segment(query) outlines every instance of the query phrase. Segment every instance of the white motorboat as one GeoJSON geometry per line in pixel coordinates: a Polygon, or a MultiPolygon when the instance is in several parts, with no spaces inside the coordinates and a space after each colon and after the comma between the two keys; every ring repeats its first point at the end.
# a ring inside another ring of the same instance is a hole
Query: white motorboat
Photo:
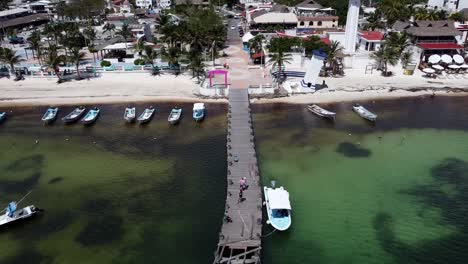
{"type": "Polygon", "coordinates": [[[288,229],[291,225],[291,207],[289,199],[289,194],[283,187],[277,188],[274,187],[270,188],[265,186],[264,189],[265,203],[268,217],[268,221],[267,223],[272,225],[276,229],[280,231],[284,231],[288,229]]]}
{"type": "Polygon", "coordinates": [[[356,103],[353,107],[353,111],[357,113],[358,115],[367,120],[373,122],[375,122],[377,118],[377,115],[371,112],[361,105],[357,104],[356,103]]]}
{"type": "Polygon", "coordinates": [[[2,215],[0,215],[0,226],[1,226],[30,217],[34,215],[35,215],[38,210],[34,205],[30,205],[23,208],[19,210],[17,208],[17,203],[15,202],[10,202],[5,210],[7,211],[2,215]]]}
{"type": "Polygon", "coordinates": [[[205,107],[204,103],[195,103],[193,107],[193,119],[198,122],[199,121],[203,120],[205,116],[205,107]]]}
{"type": "Polygon", "coordinates": [[[127,107],[125,110],[124,115],[124,119],[127,121],[125,122],[131,123],[135,121],[136,115],[136,108],[134,107],[127,107]]]}
{"type": "Polygon", "coordinates": [[[137,120],[140,124],[144,124],[149,122],[153,117],[155,110],[156,109],[152,106],[148,107],[150,108],[145,109],[143,113],[137,118],[137,120]]]}
{"type": "Polygon", "coordinates": [[[334,120],[337,113],[329,111],[320,107],[316,105],[310,105],[306,108],[311,112],[319,116],[330,119],[334,120]]]}
{"type": "Polygon", "coordinates": [[[57,117],[58,112],[58,108],[54,107],[49,107],[51,108],[48,108],[44,115],[43,114],[42,120],[45,124],[49,124],[55,121],[57,117]]]}

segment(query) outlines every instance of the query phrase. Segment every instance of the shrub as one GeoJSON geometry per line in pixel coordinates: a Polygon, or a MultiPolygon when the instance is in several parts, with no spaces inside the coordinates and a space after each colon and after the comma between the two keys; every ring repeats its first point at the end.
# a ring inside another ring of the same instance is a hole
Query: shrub
{"type": "Polygon", "coordinates": [[[140,59],[136,59],[134,62],[135,65],[145,65],[145,61],[144,60],[139,58],[140,59]]]}
{"type": "Polygon", "coordinates": [[[103,62],[102,60],[100,64],[101,66],[102,67],[107,67],[111,66],[111,62],[109,61],[103,60],[103,62]]]}

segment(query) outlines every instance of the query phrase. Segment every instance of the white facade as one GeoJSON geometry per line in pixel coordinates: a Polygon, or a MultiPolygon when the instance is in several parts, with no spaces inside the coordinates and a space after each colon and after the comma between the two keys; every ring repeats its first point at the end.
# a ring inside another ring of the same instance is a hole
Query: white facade
{"type": "Polygon", "coordinates": [[[153,5],[152,0],[136,0],[136,2],[135,3],[138,8],[146,8],[144,9],[148,8],[153,5]]]}
{"type": "Polygon", "coordinates": [[[162,9],[169,9],[172,3],[171,0],[159,0],[158,3],[159,7],[162,9]]]}
{"type": "Polygon", "coordinates": [[[345,47],[345,52],[349,54],[355,52],[356,48],[357,39],[358,33],[359,9],[360,9],[361,1],[359,0],[350,0],[349,2],[347,18],[345,36],[345,42],[344,49],[345,47]]]}
{"type": "Polygon", "coordinates": [[[443,9],[448,11],[451,12],[459,11],[465,8],[468,8],[468,0],[428,0],[428,1],[427,5],[434,8],[443,9]]]}

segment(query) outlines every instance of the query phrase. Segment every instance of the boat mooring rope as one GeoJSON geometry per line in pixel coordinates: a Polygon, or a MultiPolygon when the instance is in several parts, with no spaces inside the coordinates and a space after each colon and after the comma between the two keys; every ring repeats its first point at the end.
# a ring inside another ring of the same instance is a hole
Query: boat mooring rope
{"type": "Polygon", "coordinates": [[[262,238],[264,238],[268,237],[273,234],[273,233],[277,231],[275,228],[274,230],[266,235],[262,236],[262,238]]]}

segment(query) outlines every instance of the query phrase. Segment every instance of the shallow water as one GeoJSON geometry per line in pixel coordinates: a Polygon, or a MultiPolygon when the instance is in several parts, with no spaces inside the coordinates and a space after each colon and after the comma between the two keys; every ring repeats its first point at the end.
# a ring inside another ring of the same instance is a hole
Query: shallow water
{"type": "MultiPolygon", "coordinates": [[[[207,104],[207,118],[202,124],[196,124],[191,120],[191,104],[179,104],[186,110],[180,125],[168,126],[167,119],[171,104],[158,104],[156,117],[147,126],[127,125],[122,120],[124,105],[102,106],[102,114],[95,125],[87,127],[77,124],[65,126],[59,121],[51,126],[44,126],[39,122],[45,107],[13,109],[8,119],[0,128],[0,201],[3,206],[10,200],[17,200],[32,190],[22,205],[32,204],[45,209],[44,213],[32,219],[12,226],[0,232],[0,263],[209,263],[212,259],[220,226],[224,205],[226,163],[225,159],[226,105],[207,104]]],[[[60,117],[71,111],[72,107],[61,107],[60,117]]],[[[137,105],[139,112],[143,110],[144,105],[137,105]]]]}
{"type": "MultiPolygon", "coordinates": [[[[254,107],[254,120],[259,159],[263,183],[267,184],[272,180],[289,190],[293,209],[293,224],[291,229],[284,233],[277,232],[264,239],[264,263],[468,263],[468,225],[466,221],[468,214],[468,98],[437,98],[420,98],[364,103],[372,110],[379,114],[379,121],[373,125],[361,119],[350,110],[351,104],[345,103],[325,106],[339,114],[335,123],[321,119],[304,110],[304,106],[280,105],[260,105],[254,107]]],[[[271,227],[265,226],[264,235],[271,232],[271,227]]]]}

